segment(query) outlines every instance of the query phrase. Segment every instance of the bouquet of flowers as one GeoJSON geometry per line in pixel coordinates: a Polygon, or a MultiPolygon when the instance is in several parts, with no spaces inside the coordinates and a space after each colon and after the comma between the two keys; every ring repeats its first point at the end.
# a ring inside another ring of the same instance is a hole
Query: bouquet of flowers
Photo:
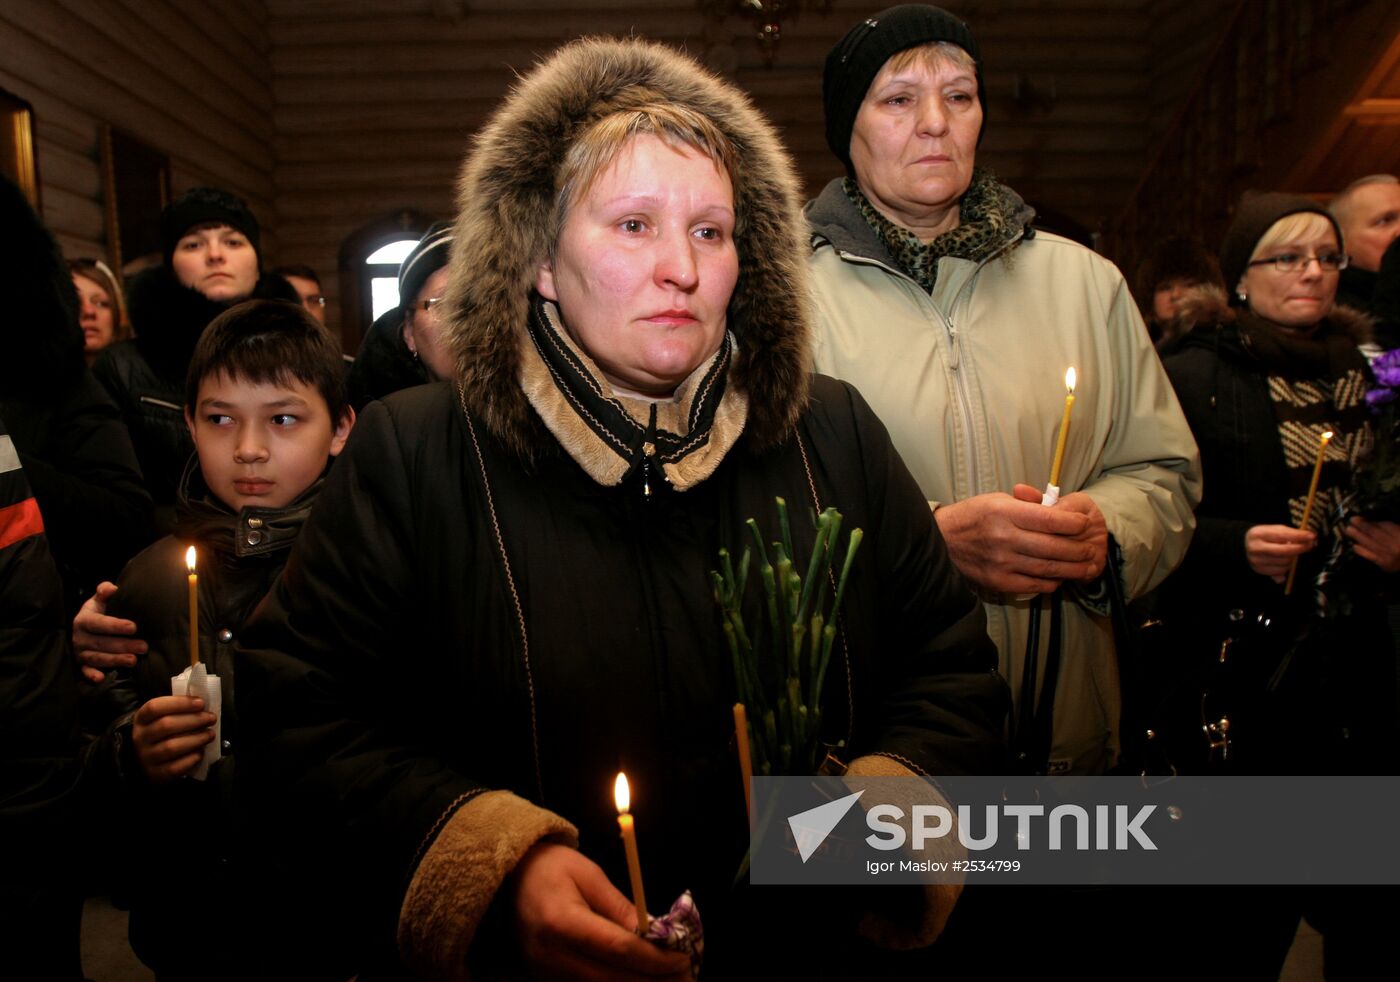
{"type": "Polygon", "coordinates": [[[1365,399],[1373,415],[1374,441],[1372,451],[1357,470],[1355,481],[1356,487],[1355,511],[1369,519],[1400,520],[1400,348],[1383,353],[1371,365],[1377,383],[1366,393],[1365,399]]]}
{"type": "Polygon", "coordinates": [[[722,613],[724,634],[731,656],[739,697],[747,710],[748,736],[753,772],[760,775],[814,774],[827,753],[820,739],[821,695],[835,638],[845,586],[862,537],[861,529],[850,530],[838,580],[832,572],[843,518],[835,508],[828,508],[815,518],[815,540],[803,574],[793,546],[786,502],[778,497],[777,504],[781,541],[772,542],[773,558],[753,518],[745,522],[754,546],[746,547],[736,569],[728,550],[720,549],[720,570],[711,572],[714,597],[722,613]],[[764,600],[760,624],[746,625],[742,604],[755,554],[764,600]]]}

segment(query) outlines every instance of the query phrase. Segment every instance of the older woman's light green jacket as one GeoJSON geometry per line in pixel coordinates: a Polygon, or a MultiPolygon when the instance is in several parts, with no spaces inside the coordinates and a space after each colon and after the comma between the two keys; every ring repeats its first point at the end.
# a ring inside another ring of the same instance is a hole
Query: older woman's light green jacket
{"type": "MultiPolygon", "coordinates": [[[[1130,599],[1155,587],[1183,559],[1193,528],[1201,481],[1197,448],[1121,274],[1113,264],[1068,239],[1042,232],[1010,234],[1002,249],[982,263],[943,257],[932,296],[896,268],[886,249],[836,183],[809,207],[817,321],[816,370],[854,383],[890,429],[895,445],[933,505],[983,493],[1010,492],[1019,481],[1043,488],[1048,479],[1065,398],[1064,371],[1073,365],[1079,378],[1060,484],[1063,495],[1081,489],[1095,500],[1124,555],[1123,582],[1130,599]]],[[[1101,772],[1117,755],[1120,700],[1111,624],[1072,601],[1066,604],[1062,666],[1056,700],[1051,772],[1101,772]]],[[[1029,601],[986,597],[989,631],[1001,655],[1001,667],[1017,696],[1026,647],[1029,601]]]]}

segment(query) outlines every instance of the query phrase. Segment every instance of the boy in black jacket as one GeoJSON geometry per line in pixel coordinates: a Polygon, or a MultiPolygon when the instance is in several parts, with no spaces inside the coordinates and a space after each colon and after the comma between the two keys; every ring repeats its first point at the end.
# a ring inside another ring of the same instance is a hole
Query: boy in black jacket
{"type": "Polygon", "coordinates": [[[209,324],[192,357],[185,396],[185,417],[198,452],[182,481],[174,533],[148,547],[128,564],[110,601],[109,615],[128,619],[148,645],[148,653],[104,683],[100,705],[105,734],[92,759],[99,780],[130,823],[135,851],[130,937],[134,951],[163,978],[238,976],[257,945],[233,927],[251,895],[240,881],[238,853],[242,818],[233,796],[233,757],[239,739],[232,646],[245,620],[276,578],[320,488],[329,460],[341,451],[355,419],[345,394],[340,346],[301,308],[278,301],[252,301],[232,308],[209,324]],[[200,699],[171,694],[171,679],[189,665],[186,547],[198,550],[199,658],[222,683],[221,755],[203,781],[188,779],[215,737],[214,718],[200,699]]]}

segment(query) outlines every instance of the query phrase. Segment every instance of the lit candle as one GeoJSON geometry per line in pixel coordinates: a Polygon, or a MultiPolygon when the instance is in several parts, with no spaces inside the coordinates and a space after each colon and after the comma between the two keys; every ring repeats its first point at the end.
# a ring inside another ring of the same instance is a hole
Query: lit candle
{"type": "Polygon", "coordinates": [[[630,795],[628,783],[624,773],[619,772],[615,782],[615,802],[619,813],[618,821],[625,850],[637,920],[637,934],[645,933],[649,925],[649,916],[647,912],[635,834],[634,819],[629,813],[630,795]]]}
{"type": "Polygon", "coordinates": [[[752,776],[752,768],[747,729],[746,708],[741,702],[733,705],[733,713],[736,731],[737,746],[747,813],[752,824],[751,782],[752,776]]]}
{"type": "MultiPolygon", "coordinates": [[[[1306,531],[1309,527],[1311,514],[1315,501],[1317,489],[1326,449],[1334,434],[1330,431],[1325,431],[1320,438],[1313,471],[1302,517],[1299,528],[1306,531]]],[[[1295,556],[1291,562],[1284,592],[1291,595],[1299,557],[1295,556]]]]}
{"type": "Polygon", "coordinates": [[[188,568],[189,644],[190,660],[191,668],[199,663],[198,602],[198,577],[196,571],[196,551],[194,546],[190,546],[186,553],[186,564],[188,568]]]}
{"type": "Polygon", "coordinates": [[[1076,383],[1076,370],[1070,366],[1065,375],[1065,385],[1067,392],[1064,409],[1051,470],[1049,484],[1056,489],[1056,497],[1058,494],[1058,488],[1072,409],[1075,400],[1074,391],[1076,383]]]}

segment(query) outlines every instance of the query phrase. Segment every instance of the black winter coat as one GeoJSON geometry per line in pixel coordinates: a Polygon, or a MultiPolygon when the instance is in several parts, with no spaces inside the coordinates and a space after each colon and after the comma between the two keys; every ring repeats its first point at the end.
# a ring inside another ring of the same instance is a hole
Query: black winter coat
{"type": "Polygon", "coordinates": [[[258,960],[268,948],[236,926],[258,905],[259,886],[249,880],[243,854],[243,817],[233,793],[233,763],[240,736],[232,648],[245,621],[276,579],[318,493],[320,482],[284,509],[245,509],[236,516],[208,494],[197,469],[191,468],[178,510],[175,532],[144,549],[123,571],[108,613],[133,620],[150,649],[132,670],[118,672],[100,687],[89,728],[104,733],[94,748],[89,767],[94,783],[129,836],[132,897],[129,938],[138,956],[156,971],[186,970],[197,958],[207,978],[234,978],[257,974],[258,960]],[[148,699],[171,694],[171,679],[189,666],[186,547],[198,549],[200,656],[210,673],[219,676],[222,688],[221,757],[204,781],[184,780],[154,787],[145,779],[131,743],[132,716],[148,699]],[[181,843],[198,853],[209,874],[199,890],[205,941],[216,954],[196,955],[186,948],[190,896],[189,863],[181,857],[181,843]]]}
{"type": "MultiPolygon", "coordinates": [[[[748,844],[743,800],[732,743],[732,670],[708,580],[721,546],[743,553],[745,519],[755,517],[768,539],[776,538],[775,496],[785,496],[797,516],[812,504],[799,443],[791,437],[767,453],[734,447],[712,476],[681,494],[659,483],[648,501],[635,474],[618,487],[599,486],[555,446],[527,466],[475,420],[480,456],[453,388],[443,383],[397,394],[365,410],[279,582],[248,628],[239,664],[247,744],[240,775],[277,803],[277,835],[303,846],[314,829],[362,900],[370,946],[390,964],[400,900],[422,852],[461,796],[484,786],[509,789],[579,825],[582,850],[620,883],[627,883],[610,789],[619,769],[629,775],[655,909],[692,888],[706,921],[707,966],[720,977],[758,911],[737,924],[731,881],[748,844]],[[511,574],[507,577],[495,530],[497,522],[511,574]]],[[[866,530],[843,609],[851,672],[832,664],[823,734],[851,754],[887,753],[933,774],[992,773],[1002,767],[1002,725],[1009,700],[978,604],[948,558],[926,503],[872,411],[849,385],[817,377],[810,408],[797,424],[821,504],[841,509],[846,527],[866,530]]],[[[811,551],[808,523],[793,520],[798,555],[811,551]]]]}
{"type": "Polygon", "coordinates": [[[0,179],[0,291],[6,299],[0,319],[0,409],[44,519],[50,547],[63,579],[70,615],[99,580],[113,578],[127,560],[150,540],[150,504],[128,435],[115,406],[86,370],[73,280],[56,243],[13,183],[0,179]]]}
{"type": "Polygon", "coordinates": [[[408,348],[403,338],[404,312],[397,306],[377,319],[366,334],[347,377],[348,398],[353,408],[359,413],[371,400],[380,399],[399,390],[427,383],[429,379],[421,363],[408,348]]]}
{"type": "MultiPolygon", "coordinates": [[[[197,341],[208,323],[232,305],[212,302],[196,290],[182,286],[167,267],[161,266],[142,272],[133,279],[128,290],[128,306],[136,338],[104,348],[93,364],[92,371],[117,404],[129,431],[146,485],[155,505],[157,530],[163,534],[171,532],[180,481],[194,448],[183,417],[188,366],[197,341]]],[[[251,298],[284,300],[299,304],[295,290],[280,276],[261,276],[251,298]]]]}
{"type": "Polygon", "coordinates": [[[151,500],[145,488],[128,432],[109,396],[85,369],[77,377],[55,385],[41,400],[0,400],[0,412],[7,421],[35,495],[45,515],[51,548],[63,576],[68,612],[73,613],[98,582],[114,578],[128,560],[150,540],[152,532],[151,500]]]}
{"type": "Polygon", "coordinates": [[[72,844],[81,811],[77,700],[77,669],[70,650],[59,576],[49,551],[40,510],[26,482],[24,469],[0,418],[0,830],[0,942],[6,973],[16,978],[80,978],[76,929],[80,898],[72,844]]]}
{"type": "MultiPolygon", "coordinates": [[[[1164,365],[1201,451],[1204,494],[1197,511],[1197,529],[1183,564],[1160,589],[1161,613],[1177,630],[1181,668],[1194,692],[1207,691],[1211,716],[1234,709],[1236,762],[1253,772],[1323,773],[1372,768],[1378,760],[1393,768],[1393,748],[1384,746],[1394,728],[1394,654],[1380,599],[1382,579],[1378,569],[1352,556],[1344,561],[1353,580],[1351,613],[1325,620],[1316,618],[1311,584],[1328,552],[1327,540],[1300,558],[1294,592],[1285,598],[1282,586],[1250,569],[1245,552],[1245,534],[1253,525],[1290,524],[1286,471],[1278,424],[1267,381],[1268,369],[1243,342],[1237,322],[1199,324],[1187,332],[1164,357],[1164,365]],[[1288,649],[1296,649],[1274,695],[1264,696],[1264,689],[1288,649]],[[1221,642],[1227,637],[1237,638],[1227,671],[1217,669],[1221,642]],[[1255,724],[1246,727],[1242,721],[1252,704],[1255,724]],[[1270,620],[1268,630],[1256,630],[1261,613],[1270,620]]],[[[1344,334],[1355,318],[1335,317],[1317,335],[1344,334]]]]}

